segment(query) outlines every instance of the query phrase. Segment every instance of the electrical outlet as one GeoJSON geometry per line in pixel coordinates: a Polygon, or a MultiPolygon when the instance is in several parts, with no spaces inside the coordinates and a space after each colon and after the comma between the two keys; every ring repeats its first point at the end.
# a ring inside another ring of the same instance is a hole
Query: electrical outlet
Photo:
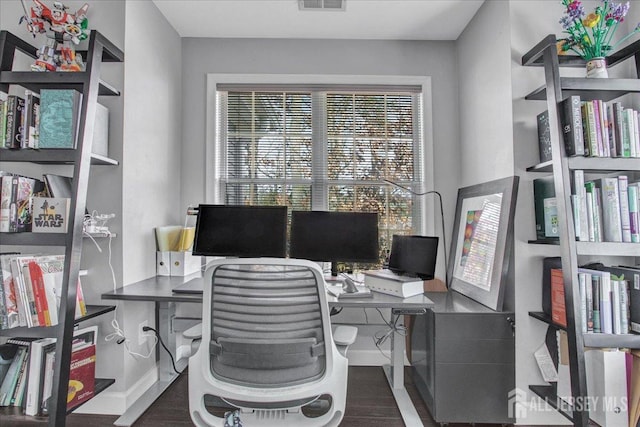
{"type": "Polygon", "coordinates": [[[143,331],[143,327],[148,326],[148,320],[145,320],[139,324],[138,331],[138,345],[143,345],[146,341],[148,337],[147,338],[148,331],[143,331]]]}

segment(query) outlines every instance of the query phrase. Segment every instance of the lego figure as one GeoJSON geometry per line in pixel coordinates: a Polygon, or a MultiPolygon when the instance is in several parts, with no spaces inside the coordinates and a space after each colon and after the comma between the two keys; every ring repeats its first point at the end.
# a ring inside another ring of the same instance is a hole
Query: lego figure
{"type": "Polygon", "coordinates": [[[55,1],[52,10],[39,0],[32,0],[34,4],[31,8],[31,14],[28,13],[24,0],[21,0],[25,14],[19,21],[27,21],[27,28],[35,37],[37,33],[46,33],[47,43],[38,50],[38,58],[30,68],[34,71],[84,71],[84,64],[80,55],[76,53],[70,42],[77,45],[82,40],[86,39],[89,33],[86,15],[89,6],[85,3],[75,14],[67,13],[68,7],[61,2],[55,1]],[[46,25],[51,34],[47,33],[46,25]]]}

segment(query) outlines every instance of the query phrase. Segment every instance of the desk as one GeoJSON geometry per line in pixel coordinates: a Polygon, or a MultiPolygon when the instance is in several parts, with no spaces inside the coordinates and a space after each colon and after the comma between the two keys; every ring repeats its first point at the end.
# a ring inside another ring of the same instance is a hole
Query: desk
{"type": "MultiPolygon", "coordinates": [[[[202,295],[194,294],[177,294],[172,292],[173,288],[193,278],[198,277],[200,272],[190,276],[180,277],[156,276],[101,295],[103,299],[154,302],[156,326],[161,337],[169,349],[175,351],[176,333],[174,327],[175,303],[202,303],[202,295]]],[[[391,364],[383,367],[393,394],[406,426],[423,426],[404,386],[404,354],[405,342],[404,337],[398,338],[395,333],[391,335],[391,364]]],[[[339,299],[327,294],[329,307],[382,308],[391,309],[394,322],[396,317],[408,314],[423,314],[434,305],[432,301],[424,296],[420,295],[404,299],[375,292],[372,298],[352,299],[339,299]]],[[[172,369],[171,360],[161,348],[156,346],[156,358],[158,369],[158,381],[113,424],[120,426],[130,426],[178,376],[172,369]]],[[[187,366],[187,361],[182,361],[177,369],[182,370],[187,366]]]]}

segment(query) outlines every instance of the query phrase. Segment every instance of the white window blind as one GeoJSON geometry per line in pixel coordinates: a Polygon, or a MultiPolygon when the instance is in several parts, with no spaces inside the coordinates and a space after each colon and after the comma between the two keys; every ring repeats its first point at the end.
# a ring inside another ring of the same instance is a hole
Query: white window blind
{"type": "Polygon", "coordinates": [[[422,181],[422,145],[420,124],[421,110],[420,97],[416,87],[330,87],[225,85],[217,87],[222,163],[218,176],[225,203],[236,205],[287,205],[293,210],[318,210],[378,212],[380,220],[381,257],[387,252],[393,234],[420,233],[422,210],[409,193],[385,182],[386,179],[408,187],[419,188],[422,181]]]}

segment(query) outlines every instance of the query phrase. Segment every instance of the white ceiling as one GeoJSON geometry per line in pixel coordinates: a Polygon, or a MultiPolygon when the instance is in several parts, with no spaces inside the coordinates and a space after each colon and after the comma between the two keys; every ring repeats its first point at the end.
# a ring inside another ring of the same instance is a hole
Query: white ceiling
{"type": "Polygon", "coordinates": [[[299,11],[297,0],[152,0],[181,37],[248,38],[354,39],[415,40],[456,40],[482,4],[483,0],[346,0],[346,11],[299,11]]]}

